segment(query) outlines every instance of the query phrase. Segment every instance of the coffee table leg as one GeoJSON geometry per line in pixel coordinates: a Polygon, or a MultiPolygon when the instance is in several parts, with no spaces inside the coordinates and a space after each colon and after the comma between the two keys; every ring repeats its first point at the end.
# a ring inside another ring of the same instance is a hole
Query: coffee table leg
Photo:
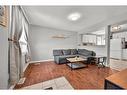
{"type": "Polygon", "coordinates": [[[97,58],[97,65],[99,69],[100,67],[100,58],[97,58]]]}

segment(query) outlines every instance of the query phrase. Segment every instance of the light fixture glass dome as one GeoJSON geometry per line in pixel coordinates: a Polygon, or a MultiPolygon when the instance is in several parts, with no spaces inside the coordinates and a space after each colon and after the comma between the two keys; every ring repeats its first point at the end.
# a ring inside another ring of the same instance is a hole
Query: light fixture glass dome
{"type": "Polygon", "coordinates": [[[68,19],[72,21],[74,21],[78,20],[81,16],[81,14],[76,12],[77,13],[73,13],[68,16],[68,19]]]}

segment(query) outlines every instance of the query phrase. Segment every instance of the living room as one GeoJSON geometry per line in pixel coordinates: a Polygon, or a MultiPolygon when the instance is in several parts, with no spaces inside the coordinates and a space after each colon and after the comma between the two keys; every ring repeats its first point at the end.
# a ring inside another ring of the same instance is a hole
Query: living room
{"type": "MultiPolygon", "coordinates": [[[[6,43],[7,46],[9,40],[9,52],[8,51],[9,56],[8,61],[9,59],[9,83],[7,83],[8,79],[7,78],[7,72],[2,72],[1,76],[3,76],[3,80],[6,81],[6,84],[3,83],[1,89],[7,89],[9,84],[10,89],[51,89],[55,90],[62,89],[66,90],[71,89],[71,90],[76,89],[127,89],[120,85],[121,86],[114,84],[110,84],[109,80],[111,75],[117,74],[127,68],[127,65],[118,66],[121,68],[116,68],[115,62],[111,66],[111,59],[117,59],[114,53],[111,52],[111,48],[113,43],[112,39],[119,38],[126,38],[125,34],[127,30],[126,25],[127,18],[126,17],[127,13],[126,6],[5,6],[8,8],[10,15],[8,15],[10,25],[8,23],[7,27],[1,26],[3,30],[8,29],[10,31],[8,35],[5,34],[8,41],[1,43],[6,43]],[[120,33],[121,31],[123,36],[118,37],[114,36],[115,32],[120,33]],[[109,34],[114,33],[113,36],[109,34]],[[124,25],[125,29],[121,26],[124,25]]],[[[2,70],[6,68],[8,64],[0,69],[2,70]]],[[[5,53],[8,49],[3,47],[5,53]]],[[[115,48],[120,45],[114,44],[115,48]]],[[[124,60],[126,55],[123,52],[124,56],[124,60]]],[[[126,49],[125,47],[121,49],[126,49]]],[[[117,54],[120,55],[121,53],[117,54]]]]}

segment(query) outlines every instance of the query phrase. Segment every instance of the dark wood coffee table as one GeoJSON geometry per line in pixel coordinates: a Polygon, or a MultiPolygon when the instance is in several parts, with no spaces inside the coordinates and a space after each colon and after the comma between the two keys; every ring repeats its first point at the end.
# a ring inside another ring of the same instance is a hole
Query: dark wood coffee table
{"type": "Polygon", "coordinates": [[[87,61],[87,59],[79,57],[76,57],[72,58],[68,58],[66,59],[70,62],[66,64],[68,66],[72,69],[70,70],[76,69],[88,67],[88,64],[84,64],[85,61],[87,61]]]}

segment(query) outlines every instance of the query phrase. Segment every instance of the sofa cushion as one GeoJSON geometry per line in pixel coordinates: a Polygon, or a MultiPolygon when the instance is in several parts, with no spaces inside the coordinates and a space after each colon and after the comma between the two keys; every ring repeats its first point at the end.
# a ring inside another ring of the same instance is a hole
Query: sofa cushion
{"type": "Polygon", "coordinates": [[[92,53],[94,52],[84,49],[78,49],[78,54],[80,54],[86,56],[92,56],[92,53]]]}
{"type": "Polygon", "coordinates": [[[71,55],[74,55],[78,53],[77,49],[71,49],[71,55]]]}
{"type": "Polygon", "coordinates": [[[62,50],[53,50],[53,55],[56,56],[62,56],[63,54],[62,50]]]}
{"type": "Polygon", "coordinates": [[[63,54],[66,55],[70,55],[71,54],[71,50],[69,49],[65,50],[63,50],[63,54]]]}

